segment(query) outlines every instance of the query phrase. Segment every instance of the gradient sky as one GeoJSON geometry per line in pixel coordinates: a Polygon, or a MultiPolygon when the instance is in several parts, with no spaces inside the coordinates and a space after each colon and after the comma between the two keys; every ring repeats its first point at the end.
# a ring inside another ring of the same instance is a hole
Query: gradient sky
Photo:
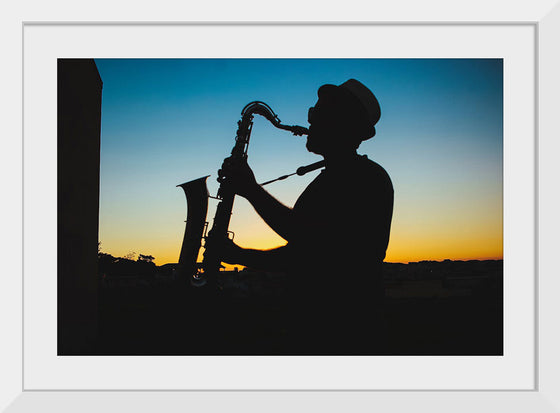
{"type": "MultiPolygon", "coordinates": [[[[130,252],[153,255],[157,265],[178,261],[184,230],[187,207],[183,191],[175,185],[207,175],[210,195],[216,195],[216,171],[231,151],[242,108],[251,101],[260,100],[269,104],[284,124],[307,126],[307,109],[316,102],[318,88],[325,83],[340,84],[350,78],[358,79],[372,90],[380,102],[382,112],[375,137],[361,145],[358,151],[381,164],[391,176],[396,194],[391,236],[386,262],[406,262],[424,260],[502,258],[503,72],[502,59],[95,59],[103,84],[99,238],[103,252],[122,257],[130,252]]],[[[305,139],[277,129],[262,117],[256,115],[249,150],[249,163],[260,183],[321,159],[305,150],[305,139]]],[[[270,248],[282,245],[286,242],[268,228],[244,199],[236,197],[230,228],[241,247],[270,248]]],[[[313,172],[303,177],[296,176],[267,186],[268,190],[282,202],[290,206],[318,172],[313,172]]],[[[207,220],[212,221],[217,201],[211,199],[207,220]]],[[[360,225],[360,216],[355,216],[355,225],[360,225]]]]}

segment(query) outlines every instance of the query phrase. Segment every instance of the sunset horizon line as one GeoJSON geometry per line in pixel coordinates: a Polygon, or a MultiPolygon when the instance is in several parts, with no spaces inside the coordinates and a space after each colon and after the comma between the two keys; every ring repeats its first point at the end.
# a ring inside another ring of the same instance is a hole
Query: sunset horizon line
{"type": "MultiPolygon", "coordinates": [[[[384,260],[383,263],[388,264],[406,264],[426,262],[434,262],[457,261],[503,261],[503,255],[498,256],[481,256],[471,257],[467,256],[463,257],[448,258],[442,258],[438,257],[434,258],[422,258],[406,260],[407,259],[399,260],[390,260],[388,261],[384,260]]],[[[178,261],[168,261],[161,264],[157,264],[156,261],[161,261],[156,258],[154,260],[154,264],[159,267],[170,264],[178,264],[178,261]]],[[[237,264],[224,264],[224,267],[230,269],[236,267],[245,268],[245,266],[237,264]]],[[[100,251],[100,253],[108,254],[116,258],[126,258],[126,256],[115,255],[111,253],[100,251]]],[[[137,260],[137,256],[141,254],[136,254],[131,260],[137,260]]],[[[198,265],[202,262],[197,262],[198,265]]]]}

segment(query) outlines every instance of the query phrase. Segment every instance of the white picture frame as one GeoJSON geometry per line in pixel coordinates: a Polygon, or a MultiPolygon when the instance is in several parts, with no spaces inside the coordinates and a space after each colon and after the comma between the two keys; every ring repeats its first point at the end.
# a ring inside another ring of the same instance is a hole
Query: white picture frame
{"type": "MultiPolygon", "coordinates": [[[[544,412],[560,410],[559,390],[556,383],[558,360],[555,351],[558,346],[558,335],[554,329],[555,315],[558,309],[554,295],[557,290],[553,270],[554,260],[552,238],[558,219],[554,217],[554,205],[558,204],[550,190],[555,187],[554,136],[559,136],[554,114],[559,82],[554,77],[560,67],[558,52],[554,50],[554,43],[559,34],[560,8],[558,4],[536,2],[533,9],[508,11],[504,21],[480,4],[477,19],[468,15],[463,19],[438,17],[436,22],[427,15],[425,19],[415,24],[478,24],[531,25],[537,33],[535,63],[537,85],[535,115],[539,116],[536,137],[537,176],[535,205],[537,209],[538,236],[535,248],[539,262],[535,270],[537,293],[536,379],[532,389],[478,391],[455,389],[451,391],[402,391],[395,389],[382,391],[373,389],[364,390],[350,389],[326,392],[319,389],[312,391],[253,391],[247,390],[240,393],[229,391],[216,392],[179,390],[139,391],[95,391],[84,388],[73,391],[26,389],[23,374],[26,360],[21,357],[25,343],[17,315],[22,313],[22,286],[12,280],[6,283],[10,292],[9,311],[2,312],[11,316],[5,334],[9,342],[2,350],[3,365],[1,406],[8,411],[34,411],[39,409],[113,411],[125,406],[140,411],[166,410],[171,411],[187,408],[198,408],[208,410],[230,408],[259,411],[263,410],[282,411],[300,406],[306,409],[312,407],[322,411],[335,411],[351,406],[352,411],[370,410],[376,408],[386,411],[405,411],[423,406],[433,411],[492,411],[499,408],[509,411],[530,411],[544,412]]],[[[404,25],[412,21],[411,17],[394,20],[395,9],[388,9],[375,20],[385,24],[404,25]]],[[[20,30],[24,24],[25,17],[19,16],[16,21],[20,30]]],[[[22,124],[13,126],[17,135],[22,124]]],[[[15,46],[14,55],[22,54],[15,46]]],[[[52,16],[44,19],[53,22],[52,16]]]]}

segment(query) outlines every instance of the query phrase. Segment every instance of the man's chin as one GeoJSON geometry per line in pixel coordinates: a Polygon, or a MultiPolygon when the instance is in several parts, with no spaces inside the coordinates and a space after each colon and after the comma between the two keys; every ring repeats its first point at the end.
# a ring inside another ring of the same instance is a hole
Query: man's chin
{"type": "Polygon", "coordinates": [[[313,145],[308,142],[307,141],[306,146],[307,150],[312,153],[314,153],[320,155],[321,155],[321,153],[320,149],[313,145]]]}

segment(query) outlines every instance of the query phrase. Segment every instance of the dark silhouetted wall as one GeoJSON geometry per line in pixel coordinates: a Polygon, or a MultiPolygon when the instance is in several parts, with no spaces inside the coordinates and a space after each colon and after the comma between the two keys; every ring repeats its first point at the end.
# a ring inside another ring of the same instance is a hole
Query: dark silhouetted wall
{"type": "Polygon", "coordinates": [[[99,170],[102,82],[95,63],[92,59],[58,59],[58,355],[64,355],[89,353],[95,349],[97,333],[98,293],[97,258],[99,197],[99,170]]]}

